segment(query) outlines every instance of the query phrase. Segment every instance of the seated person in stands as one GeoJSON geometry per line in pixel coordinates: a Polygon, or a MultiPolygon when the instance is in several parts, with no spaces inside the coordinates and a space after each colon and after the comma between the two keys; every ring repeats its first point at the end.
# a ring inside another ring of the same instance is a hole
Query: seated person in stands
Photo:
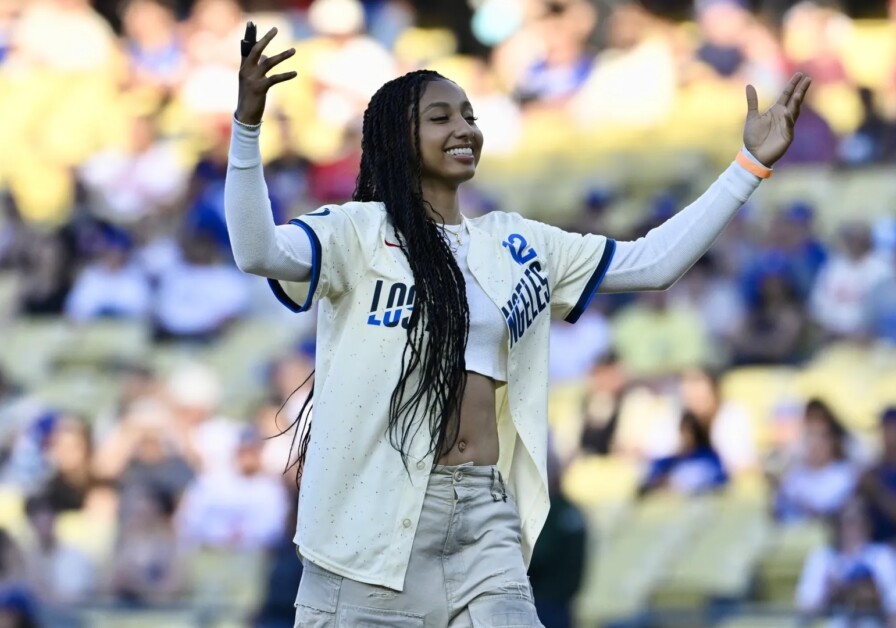
{"type": "Polygon", "coordinates": [[[681,439],[679,452],[671,456],[659,458],[651,462],[646,478],[639,490],[639,494],[643,496],[659,489],[667,489],[684,494],[696,494],[723,488],[728,482],[728,475],[717,451],[713,448],[708,430],[691,412],[684,412],[679,425],[681,439]]]}
{"type": "Polygon", "coordinates": [[[770,481],[777,487],[774,506],[776,518],[780,521],[788,523],[831,516],[842,508],[853,492],[857,479],[857,469],[848,459],[846,451],[848,432],[824,402],[814,399],[807,404],[803,425],[801,449],[795,460],[780,478],[769,476],[770,481]]]}
{"type": "Polygon", "coordinates": [[[889,407],[882,413],[880,426],[881,434],[882,452],[879,461],[864,473],[859,484],[860,493],[869,502],[872,521],[872,536],[875,541],[889,543],[896,546],[896,407],[889,407]]]}
{"type": "Polygon", "coordinates": [[[623,398],[629,387],[630,379],[617,354],[611,353],[601,359],[592,367],[588,382],[588,388],[582,400],[583,422],[580,444],[582,452],[606,456],[613,452],[614,438],[619,421],[619,414],[623,398]]]}
{"type": "Polygon", "coordinates": [[[176,504],[170,494],[147,485],[133,497],[131,506],[124,516],[111,570],[110,591],[117,601],[137,605],[149,605],[171,603],[184,594],[186,582],[183,554],[179,549],[172,522],[176,504]]]}
{"type": "Polygon", "coordinates": [[[844,620],[857,620],[861,617],[862,622],[847,625],[896,627],[896,553],[892,548],[871,542],[871,524],[866,502],[853,497],[832,521],[832,542],[829,546],[816,549],[806,560],[796,592],[796,606],[807,621],[823,616],[844,620]]]}

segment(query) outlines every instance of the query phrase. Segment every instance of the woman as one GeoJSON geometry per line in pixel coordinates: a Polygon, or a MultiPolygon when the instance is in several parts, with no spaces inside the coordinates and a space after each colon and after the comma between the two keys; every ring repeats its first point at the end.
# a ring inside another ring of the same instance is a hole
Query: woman
{"type": "Polygon", "coordinates": [[[831,518],[832,538],[827,546],[818,548],[809,555],[804,565],[795,596],[796,605],[808,625],[819,616],[829,616],[833,621],[827,625],[847,625],[896,627],[896,552],[888,546],[871,542],[871,523],[867,504],[859,498],[853,498],[831,518]]]}
{"type": "Polygon", "coordinates": [[[694,412],[684,411],[679,424],[680,444],[676,454],[655,459],[651,461],[645,478],[639,490],[639,495],[644,496],[661,489],[667,489],[680,494],[691,495],[709,492],[723,488],[729,482],[729,477],[719,453],[714,449],[708,428],[694,412]]]}
{"type": "Polygon", "coordinates": [[[778,520],[787,523],[830,517],[843,507],[855,489],[858,478],[856,466],[849,460],[848,453],[849,434],[828,406],[820,400],[814,399],[807,404],[805,412],[800,457],[783,475],[779,481],[771,477],[772,482],[778,484],[775,500],[775,509],[778,520]]]}
{"type": "Polygon", "coordinates": [[[225,197],[226,215],[236,262],[246,272],[266,276],[283,303],[298,313],[319,302],[314,419],[300,446],[301,490],[296,541],[306,569],[297,597],[297,626],[491,626],[496,625],[539,626],[525,569],[549,507],[545,462],[547,437],[547,357],[550,313],[574,323],[603,281],[603,292],[668,288],[708,247],[761,180],[787,148],[809,79],[797,74],[771,111],[759,115],[755,90],[748,88],[747,149],[702,199],[636,243],[618,243],[597,235],[580,236],[500,211],[467,221],[460,212],[457,187],[474,176],[483,141],[472,106],[459,86],[431,71],[417,71],[386,83],[373,97],[364,115],[361,168],[353,203],[326,206],[276,229],[271,218],[257,145],[267,89],[296,76],[295,72],[265,76],[295,51],[261,58],[276,32],[273,28],[251,50],[242,63],[225,197]]]}

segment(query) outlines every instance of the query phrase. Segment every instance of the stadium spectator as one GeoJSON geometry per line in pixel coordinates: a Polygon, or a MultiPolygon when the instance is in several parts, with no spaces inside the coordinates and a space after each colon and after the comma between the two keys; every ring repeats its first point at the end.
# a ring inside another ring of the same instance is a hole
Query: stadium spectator
{"type": "Polygon", "coordinates": [[[164,96],[174,90],[183,78],[187,68],[179,26],[176,21],[175,6],[173,0],[128,0],[119,7],[122,23],[125,48],[130,66],[131,80],[135,86],[155,88],[164,96]]]}
{"type": "Polygon", "coordinates": [[[630,381],[627,371],[615,353],[609,353],[594,364],[588,378],[588,387],[582,401],[583,420],[580,441],[580,449],[585,453],[601,455],[608,455],[615,451],[615,436],[619,421],[624,396],[629,387],[630,381]]]}
{"type": "Polygon", "coordinates": [[[28,519],[34,532],[34,545],[25,548],[24,555],[29,583],[33,588],[38,599],[49,606],[62,608],[86,602],[97,586],[97,576],[95,568],[88,557],[78,549],[65,543],[58,538],[55,528],[57,513],[48,499],[42,496],[34,496],[27,500],[25,508],[28,519]]]}
{"type": "Polygon", "coordinates": [[[849,625],[896,626],[896,554],[892,548],[873,543],[870,536],[871,528],[866,506],[860,499],[852,499],[835,515],[833,523],[833,541],[826,547],[819,548],[812,552],[805,563],[795,596],[798,609],[807,620],[825,616],[839,620],[849,625]]]}
{"type": "Polygon", "coordinates": [[[719,77],[727,79],[739,74],[745,61],[744,48],[746,39],[750,33],[749,27],[752,19],[741,0],[698,0],[695,4],[697,19],[702,43],[696,51],[696,59],[706,65],[719,77]]]}
{"type": "Polygon", "coordinates": [[[613,322],[613,335],[614,345],[625,365],[634,376],[647,377],[674,374],[684,368],[695,366],[705,362],[708,356],[707,331],[697,311],[671,303],[667,292],[650,292],[639,295],[634,304],[620,311],[613,322]]]}
{"type": "Polygon", "coordinates": [[[862,326],[870,338],[878,339],[896,347],[896,270],[890,276],[882,280],[871,288],[863,305],[862,326]]]}
{"type": "Polygon", "coordinates": [[[29,238],[28,252],[22,268],[18,295],[21,313],[27,315],[57,315],[62,313],[73,281],[73,273],[74,257],[70,248],[60,234],[42,234],[29,238]]]}
{"type": "MultiPolygon", "coordinates": [[[[723,399],[721,392],[721,373],[704,368],[685,369],[681,377],[678,394],[680,398],[673,406],[680,412],[684,412],[698,421],[703,431],[708,433],[712,447],[718,454],[726,471],[733,475],[757,469],[759,456],[756,446],[756,439],[749,415],[744,407],[736,402],[723,399]]],[[[648,451],[655,456],[672,455],[680,446],[680,428],[673,419],[656,425],[649,435],[644,436],[648,451]]]]}
{"type": "Polygon", "coordinates": [[[297,432],[291,426],[295,420],[296,416],[285,416],[281,410],[281,402],[275,399],[270,399],[257,406],[253,413],[253,424],[259,435],[263,440],[262,465],[265,473],[274,477],[287,473],[288,466],[296,459],[294,448],[299,444],[292,441],[297,432]]]}
{"type": "Polygon", "coordinates": [[[239,316],[245,314],[249,307],[248,280],[235,267],[224,262],[217,244],[206,230],[197,230],[190,234],[185,234],[181,240],[183,259],[164,270],[159,279],[154,306],[154,318],[159,338],[164,340],[211,341],[239,316]]]}
{"type": "Polygon", "coordinates": [[[111,568],[110,592],[116,601],[130,605],[152,605],[169,604],[178,600],[185,594],[187,582],[185,557],[180,547],[174,531],[173,520],[175,505],[171,496],[147,486],[135,493],[129,511],[124,514],[111,568]]]}
{"type": "Polygon", "coordinates": [[[44,497],[52,508],[57,512],[81,510],[84,506],[85,501],[94,481],[91,465],[92,461],[93,445],[90,426],[82,419],[71,416],[61,416],[55,423],[50,434],[46,453],[52,472],[42,491],[44,497]]]}
{"type": "Polygon", "coordinates": [[[537,15],[531,26],[534,32],[530,35],[538,47],[531,52],[533,57],[517,81],[514,89],[517,100],[524,104],[532,102],[540,104],[562,104],[578,92],[590,75],[595,59],[595,52],[589,49],[588,41],[597,23],[597,11],[595,6],[585,0],[545,0],[536,4],[537,15]]]}
{"type": "Polygon", "coordinates": [[[609,19],[607,48],[599,52],[592,72],[570,105],[575,119],[582,127],[608,130],[618,126],[644,129],[660,123],[672,112],[677,99],[677,90],[681,77],[676,28],[646,9],[641,2],[626,1],[616,5],[609,19]],[[635,82],[631,77],[640,77],[635,82]]]}
{"type": "Polygon", "coordinates": [[[756,301],[751,307],[743,326],[735,337],[733,344],[733,359],[735,364],[769,364],[794,363],[802,358],[808,330],[808,320],[803,306],[799,299],[796,283],[788,266],[780,260],[768,259],[756,273],[755,278],[757,289],[756,301]]]}
{"type": "Polygon", "coordinates": [[[117,44],[111,26],[94,11],[89,0],[31,0],[24,3],[13,33],[13,53],[11,60],[30,69],[49,69],[65,72],[98,72],[111,70],[115,56],[117,44]]]}
{"type": "Polygon", "coordinates": [[[145,398],[134,401],[120,421],[102,443],[95,462],[96,471],[104,480],[116,482],[120,488],[122,512],[126,514],[131,510],[133,499],[148,492],[176,503],[194,476],[194,472],[183,456],[179,448],[177,429],[170,411],[165,404],[155,399],[145,398]]]}
{"type": "Polygon", "coordinates": [[[575,625],[573,607],[574,600],[582,584],[588,555],[587,546],[588,536],[587,523],[583,512],[564,495],[561,484],[563,468],[555,450],[549,449],[547,467],[550,508],[544,526],[534,549],[528,571],[538,616],[545,628],[571,628],[575,625]]]}
{"type": "Polygon", "coordinates": [[[166,399],[172,411],[174,427],[169,434],[176,437],[178,451],[197,472],[208,473],[232,469],[240,436],[240,427],[237,423],[216,413],[222,393],[220,382],[212,369],[199,363],[186,363],[172,370],[165,382],[166,399]]]}
{"type": "Polygon", "coordinates": [[[690,270],[670,291],[670,300],[676,306],[691,309],[699,312],[712,343],[718,349],[718,353],[713,362],[728,360],[725,349],[730,346],[742,326],[747,315],[746,306],[737,283],[721,266],[721,260],[711,252],[698,261],[690,270]]]}
{"type": "Polygon", "coordinates": [[[896,123],[882,115],[877,106],[874,93],[870,88],[860,87],[858,92],[863,111],[863,119],[856,130],[842,139],[838,148],[839,162],[848,166],[859,166],[880,163],[896,159],[896,123]]]}
{"type": "Polygon", "coordinates": [[[293,537],[298,507],[298,489],[293,481],[287,481],[285,485],[289,495],[288,499],[289,507],[286,514],[286,524],[279,541],[270,551],[271,556],[268,570],[265,594],[253,618],[252,624],[253,628],[293,628],[295,621],[295,593],[300,583],[303,571],[303,565],[297,555],[293,537]]]}
{"type": "Polygon", "coordinates": [[[894,275],[893,264],[882,258],[873,250],[870,229],[865,223],[851,222],[843,225],[840,232],[841,251],[833,256],[822,268],[818,276],[809,301],[810,314],[827,335],[833,338],[858,339],[865,333],[864,308],[873,287],[894,275]]]}
{"type": "Polygon", "coordinates": [[[122,318],[141,319],[149,315],[152,295],[148,278],[143,271],[131,258],[132,243],[131,238],[126,232],[111,227],[104,229],[92,261],[83,268],[77,276],[65,304],[66,315],[73,321],[85,322],[100,318],[122,318]]]}
{"type": "Polygon", "coordinates": [[[116,223],[131,222],[172,210],[181,199],[186,190],[186,177],[180,156],[174,145],[160,137],[156,118],[152,115],[138,115],[131,120],[125,142],[119,147],[109,148],[94,155],[80,168],[79,177],[89,196],[89,202],[92,212],[116,223]]]}
{"type": "Polygon", "coordinates": [[[26,581],[26,572],[24,560],[20,549],[5,528],[0,527],[0,625],[15,628],[38,628],[38,604],[26,581]]]}
{"type": "Polygon", "coordinates": [[[237,550],[270,549],[280,541],[286,526],[286,514],[289,508],[287,492],[280,477],[267,475],[262,468],[262,441],[254,428],[246,428],[241,434],[236,456],[236,470],[218,473],[212,472],[201,474],[187,490],[180,505],[177,524],[180,539],[192,546],[237,550]]]}
{"type": "Polygon", "coordinates": [[[804,0],[797,3],[785,13],[782,28],[782,37],[786,53],[796,69],[808,73],[821,86],[846,82],[847,76],[846,70],[836,48],[843,43],[840,39],[849,23],[845,15],[836,9],[814,0],[804,0]]]}
{"type": "Polygon", "coordinates": [[[770,477],[777,490],[774,502],[774,508],[777,519],[782,522],[789,523],[831,516],[844,506],[852,494],[858,480],[856,466],[848,459],[847,452],[848,433],[827,405],[822,401],[814,399],[807,404],[804,417],[802,439],[797,457],[780,478],[770,477]]]}
{"type": "Polygon", "coordinates": [[[873,540],[877,542],[889,543],[896,547],[896,407],[890,407],[881,414],[880,428],[882,451],[877,463],[864,472],[859,483],[859,492],[869,505],[871,518],[873,540]]]}
{"type": "Polygon", "coordinates": [[[687,496],[720,489],[728,484],[729,478],[722,461],[712,444],[709,433],[696,416],[687,411],[682,414],[679,425],[680,443],[677,452],[672,455],[655,459],[650,462],[647,472],[638,492],[641,497],[662,489],[687,496]]]}
{"type": "Polygon", "coordinates": [[[594,363],[606,355],[611,350],[611,331],[609,323],[604,315],[592,306],[586,310],[574,326],[562,321],[553,321],[550,330],[549,378],[552,383],[577,380],[586,375],[594,363]]]}

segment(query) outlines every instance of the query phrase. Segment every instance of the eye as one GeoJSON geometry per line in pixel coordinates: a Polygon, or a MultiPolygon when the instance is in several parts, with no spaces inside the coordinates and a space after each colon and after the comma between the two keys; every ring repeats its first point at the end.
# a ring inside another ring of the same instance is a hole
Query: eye
{"type": "Polygon", "coordinates": [[[466,116],[466,120],[471,123],[475,123],[479,118],[471,114],[471,115],[466,116]]]}
{"type": "Polygon", "coordinates": [[[438,116],[430,118],[432,122],[447,122],[450,118],[446,115],[441,115],[443,116],[438,116]]]}

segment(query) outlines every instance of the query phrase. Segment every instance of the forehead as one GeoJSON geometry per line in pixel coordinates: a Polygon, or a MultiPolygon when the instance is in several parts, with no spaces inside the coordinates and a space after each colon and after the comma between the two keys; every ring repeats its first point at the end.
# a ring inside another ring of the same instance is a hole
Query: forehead
{"type": "Polygon", "coordinates": [[[469,104],[469,100],[465,92],[456,84],[450,81],[444,80],[435,80],[427,83],[421,95],[420,104],[421,110],[433,103],[439,102],[446,103],[451,106],[460,108],[464,104],[469,104]]]}

